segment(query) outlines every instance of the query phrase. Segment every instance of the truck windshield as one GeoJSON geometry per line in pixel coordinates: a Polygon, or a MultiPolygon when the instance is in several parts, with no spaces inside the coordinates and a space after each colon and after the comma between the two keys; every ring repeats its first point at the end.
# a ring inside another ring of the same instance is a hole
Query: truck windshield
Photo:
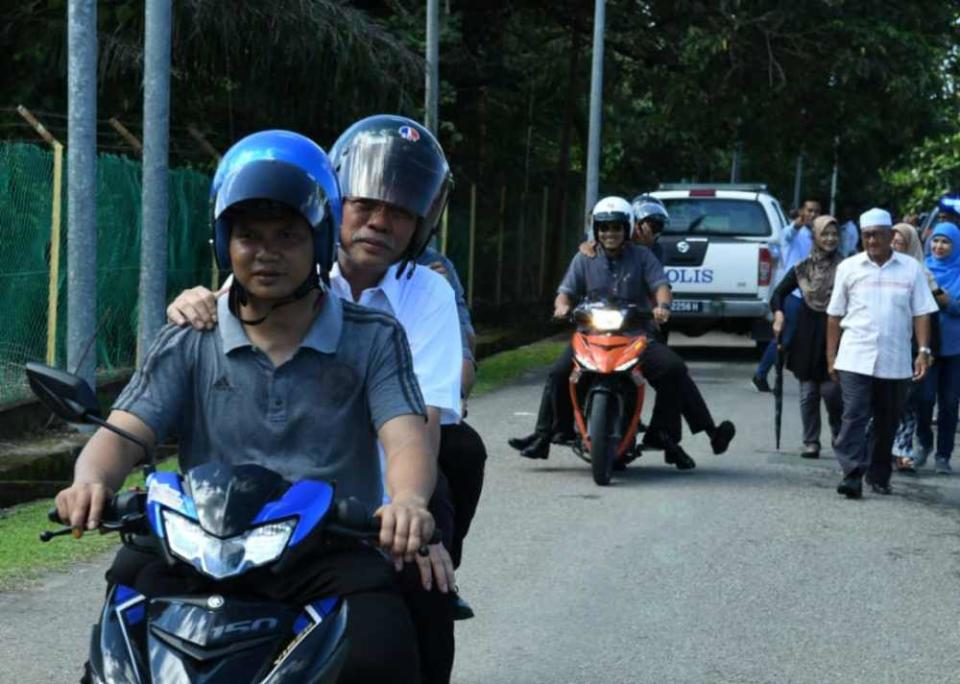
{"type": "Polygon", "coordinates": [[[767,216],[761,204],[755,201],[711,198],[676,198],[662,200],[670,216],[670,227],[664,233],[670,235],[691,234],[745,236],[770,236],[772,232],[767,216]]]}

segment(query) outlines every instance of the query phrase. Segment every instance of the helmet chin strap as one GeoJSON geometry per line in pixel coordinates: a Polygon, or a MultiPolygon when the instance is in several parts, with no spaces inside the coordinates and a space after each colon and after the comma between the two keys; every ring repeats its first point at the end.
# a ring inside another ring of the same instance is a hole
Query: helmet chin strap
{"type": "Polygon", "coordinates": [[[235,276],[228,294],[228,305],[230,310],[243,324],[254,326],[262,324],[272,312],[281,307],[302,299],[315,289],[323,291],[319,274],[311,274],[291,295],[273,304],[269,311],[260,318],[249,320],[242,318],[240,311],[240,307],[247,304],[249,300],[247,291],[239,282],[235,276]]]}

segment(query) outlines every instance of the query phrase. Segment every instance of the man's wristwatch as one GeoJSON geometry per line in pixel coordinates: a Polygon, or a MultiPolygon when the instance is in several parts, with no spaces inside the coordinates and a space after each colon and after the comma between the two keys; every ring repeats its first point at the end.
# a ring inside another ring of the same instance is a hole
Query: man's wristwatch
{"type": "Polygon", "coordinates": [[[918,348],[919,353],[924,355],[929,356],[932,354],[932,349],[928,347],[922,346],[918,348]]]}

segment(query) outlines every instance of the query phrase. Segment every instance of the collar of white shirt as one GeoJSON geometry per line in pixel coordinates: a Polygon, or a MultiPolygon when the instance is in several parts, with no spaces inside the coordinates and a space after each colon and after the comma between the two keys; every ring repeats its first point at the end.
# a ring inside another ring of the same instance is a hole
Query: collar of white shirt
{"type": "MultiPolygon", "coordinates": [[[[398,264],[392,264],[374,287],[363,290],[359,299],[354,303],[362,303],[380,292],[385,297],[394,315],[399,311],[401,292],[401,284],[397,276],[398,264]],[[368,298],[363,296],[369,292],[368,298]]],[[[342,273],[338,262],[335,262],[330,272],[330,284],[335,293],[344,299],[354,302],[351,286],[342,273]]]]}

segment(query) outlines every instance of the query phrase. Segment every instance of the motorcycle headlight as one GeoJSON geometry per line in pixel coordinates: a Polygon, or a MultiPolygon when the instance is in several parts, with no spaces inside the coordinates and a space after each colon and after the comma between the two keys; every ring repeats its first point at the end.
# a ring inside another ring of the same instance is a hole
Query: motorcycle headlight
{"type": "Polygon", "coordinates": [[[617,310],[603,309],[595,309],[591,315],[591,324],[593,328],[599,331],[607,331],[620,329],[624,321],[624,316],[622,312],[617,310]]]}
{"type": "Polygon", "coordinates": [[[625,371],[629,369],[637,363],[639,359],[638,358],[634,358],[616,367],[615,370],[617,372],[625,371]]]}
{"type": "Polygon", "coordinates": [[[218,580],[240,574],[247,570],[276,560],[284,550],[296,526],[296,521],[292,519],[259,526],[233,538],[221,539],[205,532],[197,523],[169,510],[164,510],[162,514],[167,541],[172,554],[191,564],[199,571],[218,580]]]}

